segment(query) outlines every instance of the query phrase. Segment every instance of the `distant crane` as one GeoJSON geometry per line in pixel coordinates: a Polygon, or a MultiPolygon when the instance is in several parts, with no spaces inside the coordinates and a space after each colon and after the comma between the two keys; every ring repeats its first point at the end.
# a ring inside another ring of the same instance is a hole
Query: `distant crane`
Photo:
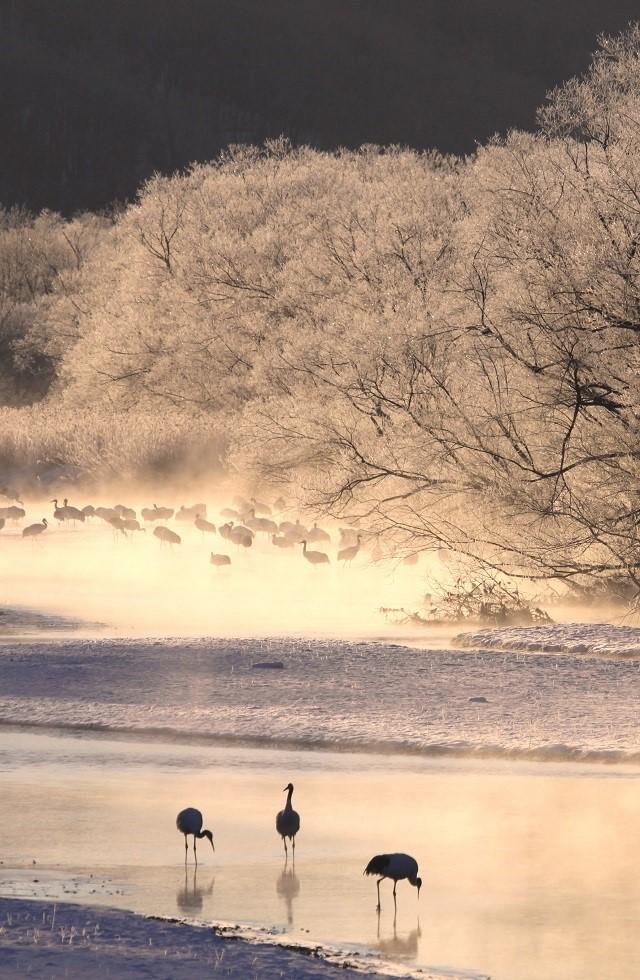
{"type": "Polygon", "coordinates": [[[193,845],[195,865],[197,863],[196,840],[206,838],[210,841],[213,851],[215,852],[211,830],[203,829],[203,817],[200,811],[192,807],[188,807],[178,813],[176,820],[176,825],[179,832],[185,835],[185,864],[186,866],[188,853],[188,836],[192,835],[194,839],[193,845]]]}
{"type": "Polygon", "coordinates": [[[269,516],[272,514],[272,510],[270,506],[265,503],[259,501],[254,497],[250,498],[250,500],[253,505],[253,509],[256,514],[260,514],[269,516]]]}
{"type": "MultiPolygon", "coordinates": [[[[119,518],[119,514],[115,509],[101,506],[96,507],[94,511],[95,515],[99,517],[107,522],[114,518],[119,518]]],[[[55,511],[54,514],[55,517],[55,511]]]]}
{"type": "Polygon", "coordinates": [[[339,528],[339,533],[340,537],[339,544],[340,548],[345,548],[356,543],[357,539],[357,532],[350,528],[339,528]]]}
{"type": "Polygon", "coordinates": [[[247,527],[254,532],[267,533],[271,535],[278,533],[278,524],[269,518],[257,517],[256,518],[254,508],[251,508],[248,513],[247,527]]]}
{"type": "Polygon", "coordinates": [[[206,503],[198,503],[189,507],[182,505],[174,517],[178,521],[187,521],[191,522],[198,516],[203,514],[206,518],[207,510],[206,503]]]}
{"type": "Polygon", "coordinates": [[[295,855],[295,837],[300,828],[300,816],[293,808],[291,803],[294,787],[292,783],[288,783],[283,792],[287,792],[287,801],[283,810],[279,811],[276,817],[276,828],[283,840],[285,854],[288,854],[286,839],[289,838],[292,843],[292,848],[295,855]]]}
{"type": "Polygon", "coordinates": [[[13,505],[0,508],[0,516],[13,522],[16,522],[24,517],[26,513],[24,508],[13,505]]]}
{"type": "Polygon", "coordinates": [[[126,536],[126,522],[117,512],[114,516],[106,518],[106,522],[111,525],[114,531],[119,531],[126,536]]]}
{"type": "Polygon", "coordinates": [[[311,543],[315,543],[323,541],[330,542],[331,538],[328,532],[318,527],[317,523],[314,523],[313,527],[308,531],[307,540],[311,543]]]}
{"type": "Polygon", "coordinates": [[[172,518],[174,514],[174,509],[166,507],[159,507],[154,503],[153,509],[147,508],[143,508],[141,511],[141,515],[145,521],[168,520],[172,518]]]}
{"type": "Polygon", "coordinates": [[[358,534],[355,544],[338,551],[337,560],[350,563],[357,555],[360,549],[361,535],[358,534]]]}
{"type": "Polygon", "coordinates": [[[22,529],[22,538],[30,537],[34,537],[41,534],[47,529],[48,523],[46,518],[42,518],[42,523],[35,523],[22,529]]]}
{"type": "Polygon", "coordinates": [[[63,507],[64,520],[78,521],[85,522],[85,516],[84,512],[74,506],[68,504],[68,500],[65,498],[63,502],[64,506],[63,507]]]}
{"type": "Polygon", "coordinates": [[[231,559],[228,555],[224,554],[216,554],[211,551],[210,558],[210,563],[215,566],[219,567],[227,565],[231,565],[231,559]]]}
{"type": "Polygon", "coordinates": [[[294,538],[284,535],[278,536],[273,534],[271,538],[273,545],[280,548],[291,548],[298,543],[294,538]]]}
{"type": "Polygon", "coordinates": [[[253,543],[254,534],[249,528],[242,525],[232,525],[228,535],[228,540],[239,547],[251,547],[253,543]]]}
{"type": "Polygon", "coordinates": [[[380,897],[380,882],[386,878],[393,880],[394,884],[393,888],[394,908],[397,908],[396,897],[396,887],[399,880],[408,879],[409,883],[418,889],[418,898],[423,881],[418,876],[418,864],[414,858],[404,853],[395,853],[376,855],[370,860],[363,873],[365,875],[379,875],[377,883],[378,899],[377,911],[381,910],[380,897]]]}
{"type": "Polygon", "coordinates": [[[54,512],[53,516],[60,522],[62,522],[66,519],[65,514],[65,507],[59,507],[57,497],[50,501],[54,504],[54,512]]]}
{"type": "Polygon", "coordinates": [[[197,515],[194,521],[195,527],[203,533],[216,533],[216,528],[214,524],[205,519],[199,515],[197,515]]]}
{"type": "Polygon", "coordinates": [[[303,550],[303,555],[306,560],[313,565],[328,563],[330,562],[329,556],[325,553],[318,551],[307,551],[307,544],[306,540],[302,540],[303,550]]]}
{"type": "Polygon", "coordinates": [[[175,532],[161,525],[154,528],[153,534],[163,542],[167,542],[171,545],[181,543],[181,537],[175,532]]]}
{"type": "Polygon", "coordinates": [[[142,527],[137,519],[133,518],[122,518],[122,526],[125,531],[137,531],[146,532],[146,529],[142,527]]]}
{"type": "Polygon", "coordinates": [[[18,504],[22,505],[22,501],[19,493],[16,489],[7,487],[8,486],[2,486],[0,489],[0,494],[8,500],[14,501],[18,504]]]}

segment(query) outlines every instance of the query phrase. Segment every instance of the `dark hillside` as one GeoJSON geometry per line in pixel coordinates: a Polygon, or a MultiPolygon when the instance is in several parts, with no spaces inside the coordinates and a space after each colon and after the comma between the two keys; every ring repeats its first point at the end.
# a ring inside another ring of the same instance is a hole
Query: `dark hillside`
{"type": "Polygon", "coordinates": [[[533,125],[535,111],[547,89],[587,67],[597,33],[621,31],[639,8],[629,0],[456,0],[98,0],[0,0],[0,130],[2,134],[0,201],[69,211],[99,207],[130,195],[153,170],[171,171],[195,159],[209,159],[230,142],[253,142],[282,133],[321,148],[367,143],[400,143],[463,153],[494,132],[533,125]]]}

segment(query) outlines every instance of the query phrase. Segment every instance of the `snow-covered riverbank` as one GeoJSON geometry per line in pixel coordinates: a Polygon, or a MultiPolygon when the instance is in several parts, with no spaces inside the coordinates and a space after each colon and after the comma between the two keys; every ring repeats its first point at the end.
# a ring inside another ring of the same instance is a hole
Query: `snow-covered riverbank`
{"type": "Polygon", "coordinates": [[[640,659],[640,627],[628,626],[617,626],[606,623],[560,623],[523,627],[485,628],[459,634],[451,639],[454,646],[517,652],[561,654],[579,657],[596,657],[630,659],[640,659]]]}
{"type": "Polygon", "coordinates": [[[0,976],[5,980],[22,980],[26,977],[46,979],[59,976],[72,980],[102,980],[105,976],[123,980],[146,977],[156,980],[201,980],[205,976],[268,980],[329,980],[333,977],[348,980],[368,980],[382,975],[398,977],[419,977],[425,980],[451,980],[451,976],[423,971],[405,971],[359,959],[357,955],[345,956],[329,948],[300,944],[289,948],[271,943],[238,939],[232,929],[199,926],[167,920],[148,918],[119,910],[87,906],[0,898],[0,976]]]}

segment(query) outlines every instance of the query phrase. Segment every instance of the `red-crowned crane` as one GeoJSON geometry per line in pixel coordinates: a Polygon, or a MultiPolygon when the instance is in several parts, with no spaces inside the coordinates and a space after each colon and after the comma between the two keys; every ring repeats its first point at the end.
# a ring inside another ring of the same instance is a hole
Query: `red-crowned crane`
{"type": "Polygon", "coordinates": [[[271,538],[272,544],[277,547],[285,549],[292,548],[297,543],[293,538],[286,535],[282,535],[278,536],[273,534],[271,538]]]}
{"type": "Polygon", "coordinates": [[[325,553],[318,551],[307,551],[307,544],[306,540],[302,540],[303,550],[303,555],[306,560],[313,565],[328,563],[330,562],[329,556],[325,553]]]}
{"type": "Polygon", "coordinates": [[[203,533],[216,533],[216,528],[214,524],[205,519],[199,515],[197,515],[194,521],[195,527],[203,533]]]}
{"type": "Polygon", "coordinates": [[[48,523],[46,518],[42,518],[42,523],[35,523],[22,529],[22,538],[30,537],[34,537],[39,535],[47,529],[48,523]]]}
{"type": "Polygon", "coordinates": [[[255,514],[260,515],[270,516],[272,514],[272,510],[270,506],[263,502],[258,501],[255,497],[251,497],[250,501],[253,505],[253,509],[255,514]]]}
{"type": "Polygon", "coordinates": [[[318,526],[315,522],[313,526],[309,531],[307,537],[308,542],[312,543],[323,542],[330,542],[331,538],[328,532],[318,526]]]}
{"type": "Polygon", "coordinates": [[[285,854],[288,854],[286,839],[289,838],[292,843],[292,848],[295,856],[295,837],[300,828],[300,815],[293,809],[291,800],[293,795],[294,787],[292,783],[288,783],[283,792],[287,792],[287,801],[283,810],[279,811],[276,816],[276,828],[283,840],[285,854]]]}
{"type": "Polygon", "coordinates": [[[126,520],[133,520],[137,518],[136,512],[134,509],[121,504],[116,504],[113,508],[117,513],[120,517],[126,520]]]}
{"type": "Polygon", "coordinates": [[[84,512],[74,506],[68,504],[67,498],[65,498],[63,502],[64,505],[62,509],[64,516],[64,520],[77,521],[85,522],[85,516],[84,512]]]}
{"type": "Polygon", "coordinates": [[[203,817],[200,811],[192,807],[188,807],[178,813],[176,820],[176,825],[179,832],[185,835],[185,866],[187,862],[188,850],[188,836],[192,835],[194,839],[193,847],[195,864],[197,864],[196,840],[206,838],[210,841],[213,850],[215,851],[211,830],[203,829],[203,817]]]}
{"type": "Polygon", "coordinates": [[[360,549],[361,535],[358,534],[355,544],[349,547],[344,548],[338,551],[337,560],[350,563],[357,555],[360,549]]]}
{"type": "Polygon", "coordinates": [[[418,864],[414,858],[404,853],[378,854],[370,860],[363,873],[365,875],[379,875],[377,883],[378,899],[377,911],[381,910],[380,899],[380,882],[386,878],[393,880],[394,884],[393,888],[394,908],[397,908],[396,899],[396,887],[399,880],[407,879],[418,891],[419,896],[422,881],[418,874],[418,864]]]}
{"type": "Polygon", "coordinates": [[[13,505],[0,508],[0,516],[13,522],[16,522],[25,517],[26,513],[24,508],[13,505]]]}
{"type": "Polygon", "coordinates": [[[231,565],[231,559],[228,555],[219,553],[210,552],[210,563],[216,567],[220,567],[228,565],[231,565]]]}
{"type": "Polygon", "coordinates": [[[172,518],[174,514],[174,509],[166,507],[158,507],[155,503],[152,508],[142,508],[141,515],[145,521],[152,522],[159,520],[168,520],[172,518]]]}
{"type": "Polygon", "coordinates": [[[181,543],[181,537],[175,532],[161,525],[155,527],[153,533],[162,542],[167,542],[171,545],[181,543]]]}

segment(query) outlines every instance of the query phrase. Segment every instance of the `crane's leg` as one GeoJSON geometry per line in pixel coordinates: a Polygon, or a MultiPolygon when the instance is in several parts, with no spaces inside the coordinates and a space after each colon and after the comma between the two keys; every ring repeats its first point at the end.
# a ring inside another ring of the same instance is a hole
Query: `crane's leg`
{"type": "Polygon", "coordinates": [[[196,842],[196,837],[194,834],[194,844],[193,846],[194,850],[194,854],[195,866],[197,867],[198,862],[197,861],[196,842]]]}
{"type": "Polygon", "coordinates": [[[291,838],[292,842],[292,847],[295,857],[295,835],[291,838]]]}
{"type": "Polygon", "coordinates": [[[184,835],[185,841],[185,869],[187,864],[188,850],[188,845],[187,834],[184,835]]]}
{"type": "Polygon", "coordinates": [[[288,855],[288,851],[286,841],[286,837],[283,836],[283,840],[285,855],[288,855]]]}
{"type": "Polygon", "coordinates": [[[380,892],[380,884],[383,879],[381,878],[377,880],[377,887],[378,903],[376,909],[379,913],[381,909],[380,892]]]}
{"type": "Polygon", "coordinates": [[[396,890],[397,885],[397,881],[394,881],[393,893],[394,903],[394,908],[397,912],[396,890]]]}

